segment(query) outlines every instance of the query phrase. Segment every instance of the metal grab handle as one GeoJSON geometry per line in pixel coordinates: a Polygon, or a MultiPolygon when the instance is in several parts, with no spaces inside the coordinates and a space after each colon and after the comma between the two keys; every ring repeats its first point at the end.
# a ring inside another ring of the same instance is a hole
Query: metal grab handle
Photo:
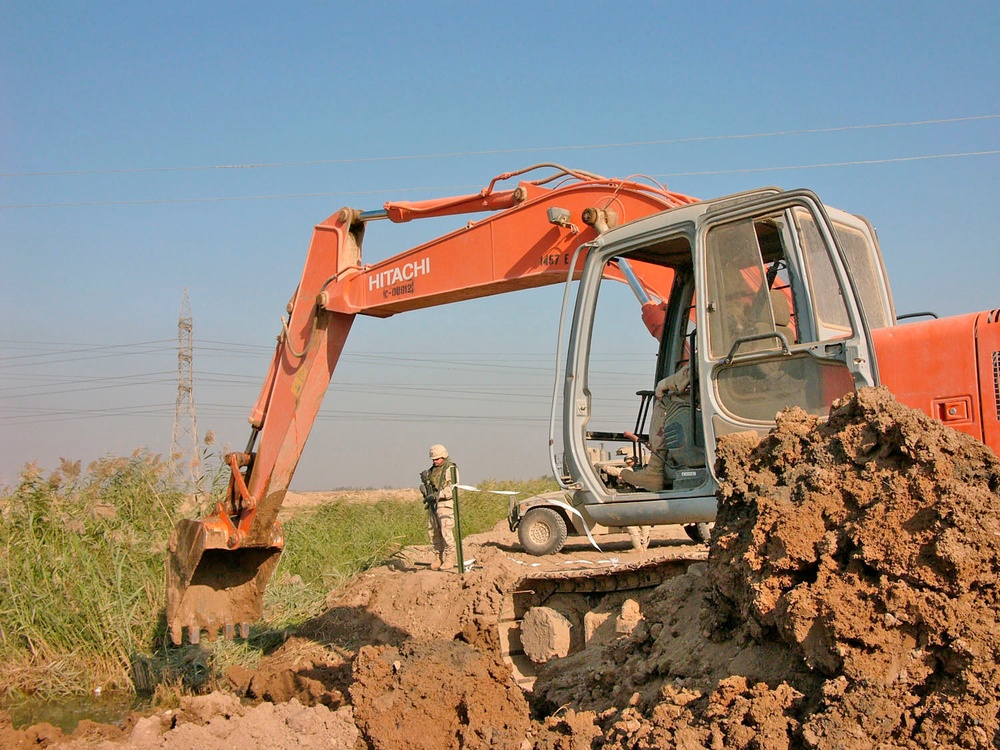
{"type": "Polygon", "coordinates": [[[723,365],[730,365],[734,361],[737,351],[742,344],[775,338],[779,340],[783,355],[790,355],[790,348],[786,336],[781,332],[777,330],[738,338],[733,343],[729,353],[723,361],[723,365]]]}

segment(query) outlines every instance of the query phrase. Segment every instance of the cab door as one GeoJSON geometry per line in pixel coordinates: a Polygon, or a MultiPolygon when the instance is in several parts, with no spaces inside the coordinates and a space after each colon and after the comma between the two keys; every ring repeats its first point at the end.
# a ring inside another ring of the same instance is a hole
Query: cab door
{"type": "MultiPolygon", "coordinates": [[[[773,427],[777,411],[795,405],[816,416],[826,416],[833,401],[858,387],[877,384],[878,376],[867,323],[862,311],[867,306],[885,307],[885,298],[861,300],[847,259],[836,238],[836,229],[816,195],[803,190],[743,202],[721,203],[708,207],[698,221],[695,248],[695,268],[698,300],[697,310],[698,382],[709,467],[713,465],[716,439],[725,434],[750,430],[763,434],[773,427]]],[[[877,258],[877,248],[870,246],[866,252],[877,258]]]]}

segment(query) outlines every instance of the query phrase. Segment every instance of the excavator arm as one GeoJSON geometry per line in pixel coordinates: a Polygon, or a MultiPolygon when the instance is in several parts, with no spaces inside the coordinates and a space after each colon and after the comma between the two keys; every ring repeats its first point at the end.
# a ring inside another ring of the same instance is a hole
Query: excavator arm
{"type": "MultiPolygon", "coordinates": [[[[293,298],[263,387],[250,416],[251,434],[245,452],[226,455],[232,473],[226,497],[206,519],[179,521],[169,541],[167,623],[173,642],[181,644],[185,629],[192,644],[207,630],[208,637],[248,635],[250,623],[262,618],[264,590],[285,544],[277,516],[356,315],[384,317],[411,310],[563,282],[572,274],[579,275],[586,253],[573,253],[609,228],[696,200],[643,183],[605,178],[552,165],[539,165],[520,172],[500,175],[478,194],[414,203],[387,203],[381,211],[365,212],[344,208],[316,226],[301,278],[293,298]],[[397,223],[416,219],[488,212],[488,217],[372,265],[362,263],[362,245],[366,224],[383,218],[397,223]],[[521,181],[514,190],[496,191],[496,184],[540,167],[554,168],[555,174],[536,181],[521,181]]],[[[608,273],[649,297],[665,299],[673,279],[668,269],[638,263],[622,272],[612,269],[608,273]]]]}

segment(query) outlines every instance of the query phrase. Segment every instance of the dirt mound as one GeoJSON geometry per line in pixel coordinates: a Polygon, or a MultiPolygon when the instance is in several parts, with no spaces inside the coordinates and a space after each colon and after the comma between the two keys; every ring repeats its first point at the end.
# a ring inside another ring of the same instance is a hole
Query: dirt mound
{"type": "Polygon", "coordinates": [[[356,722],[369,746],[375,750],[440,750],[444,748],[466,748],[473,750],[490,748],[515,750],[520,747],[529,726],[527,703],[503,663],[461,642],[437,640],[420,642],[412,640],[400,647],[364,647],[359,654],[354,667],[354,682],[350,690],[356,722]]]}
{"type": "Polygon", "coordinates": [[[299,633],[320,642],[355,651],[362,645],[399,645],[410,639],[453,638],[467,628],[476,628],[475,621],[484,616],[494,618],[501,605],[504,593],[521,574],[510,564],[509,553],[500,547],[473,541],[465,545],[465,560],[475,559],[474,567],[462,576],[452,573],[430,570],[431,551],[414,548],[405,551],[387,566],[362,574],[327,599],[327,612],[305,626],[299,633]]]}
{"type": "Polygon", "coordinates": [[[835,409],[826,425],[798,410],[787,411],[764,441],[736,435],[719,448],[720,508],[705,577],[688,576],[665,584],[643,605],[646,625],[624,641],[550,665],[535,684],[535,705],[543,713],[568,705],[575,713],[546,722],[545,742],[560,736],[564,747],[590,747],[588,737],[597,729],[608,747],[809,747],[826,748],[998,746],[1000,631],[997,619],[1000,548],[1000,462],[985,446],[901,405],[885,389],[864,389],[835,409]]]}
{"type": "Polygon", "coordinates": [[[847,721],[857,722],[867,737],[879,742],[980,746],[997,737],[1000,702],[1000,631],[997,614],[1000,597],[1000,462],[985,446],[895,402],[886,389],[866,389],[844,403],[824,426],[798,412],[785,413],[776,430],[748,454],[735,444],[719,457],[725,480],[719,520],[725,530],[716,541],[711,574],[719,605],[719,624],[741,622],[752,637],[776,634],[826,679],[820,702],[801,730],[811,744],[843,743],[847,721]]]}
{"type": "Polygon", "coordinates": [[[231,687],[237,695],[279,704],[294,699],[307,706],[319,704],[335,709],[347,704],[346,692],[351,680],[351,655],[341,650],[328,648],[311,640],[300,637],[291,637],[274,652],[261,658],[256,670],[249,670],[238,666],[230,667],[227,674],[231,687]]]}

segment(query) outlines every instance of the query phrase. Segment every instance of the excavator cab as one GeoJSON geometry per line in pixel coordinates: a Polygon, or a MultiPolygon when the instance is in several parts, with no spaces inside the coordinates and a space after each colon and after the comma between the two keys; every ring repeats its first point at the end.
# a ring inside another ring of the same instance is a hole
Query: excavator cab
{"type": "Polygon", "coordinates": [[[793,405],[823,417],[833,401],[860,386],[878,384],[869,326],[890,324],[894,315],[874,235],[864,220],[826,207],[809,191],[766,190],[684,207],[638,221],[605,234],[589,254],[577,291],[564,377],[562,426],[570,523],[613,528],[642,525],[707,523],[714,520],[716,483],[713,474],[716,440],[724,434],[752,431],[762,435],[774,426],[776,412],[793,405]],[[652,266],[668,267],[674,278],[668,297],[657,301],[664,318],[656,353],[623,360],[617,372],[648,384],[638,392],[641,427],[633,433],[605,425],[628,424],[636,390],[603,375],[610,353],[601,346],[621,347],[627,330],[621,311],[628,309],[637,348],[648,335],[637,323],[636,304],[614,288],[607,267],[625,264],[643,278],[652,266]],[[585,459],[596,440],[610,452],[636,438],[647,446],[641,471],[598,471],[585,459]],[[685,369],[690,373],[690,389],[649,398],[649,390],[685,369]],[[607,345],[599,335],[610,327],[619,332],[607,345]],[[650,482],[650,466],[659,476],[650,482]]]}

